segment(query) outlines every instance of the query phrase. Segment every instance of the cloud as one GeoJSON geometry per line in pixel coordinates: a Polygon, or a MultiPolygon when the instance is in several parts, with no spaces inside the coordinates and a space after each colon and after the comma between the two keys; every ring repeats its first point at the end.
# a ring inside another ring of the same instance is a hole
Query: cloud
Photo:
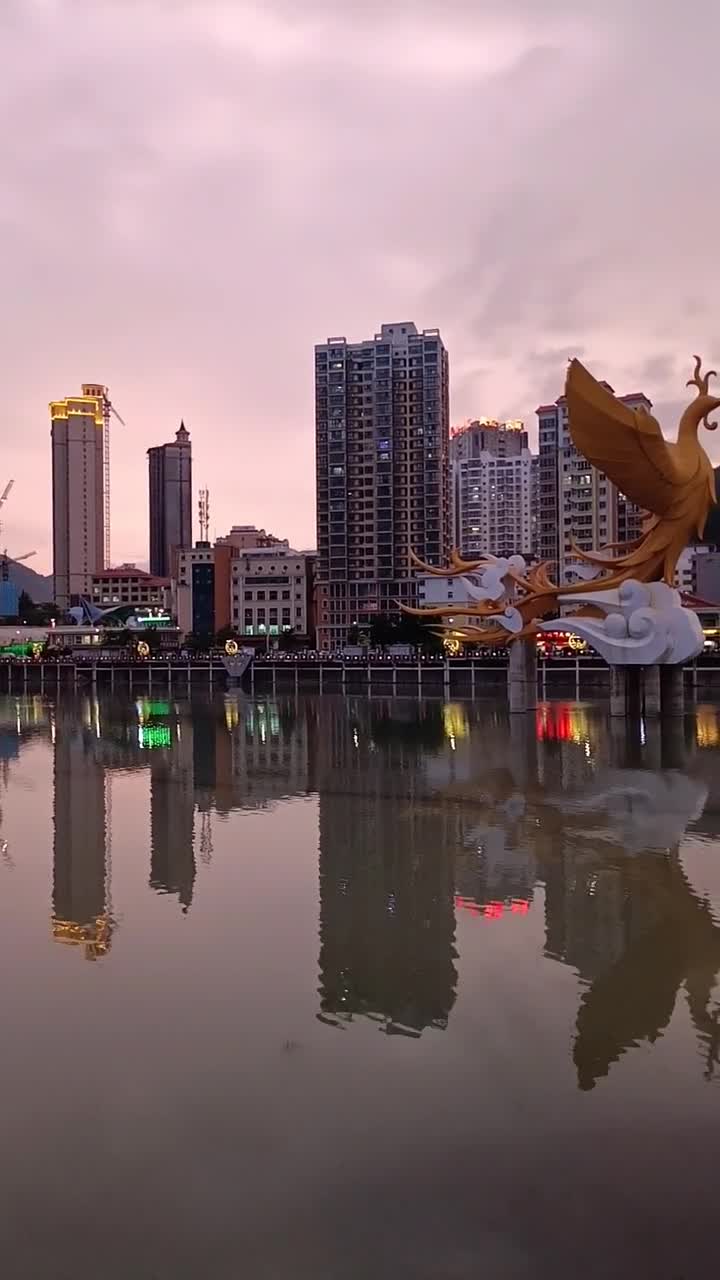
{"type": "Polygon", "coordinates": [[[720,18],[710,0],[697,0],[691,11],[647,1],[491,0],[371,0],[344,6],[325,0],[5,0],[0,9],[0,110],[4,122],[0,236],[7,421],[13,429],[2,459],[18,483],[6,510],[8,545],[35,543],[50,565],[48,400],[97,377],[107,382],[129,428],[113,430],[113,551],[118,559],[145,552],[146,448],[169,438],[182,415],[192,428],[196,481],[209,484],[216,531],[252,520],[305,545],[314,543],[313,344],[334,332],[360,339],[399,315],[441,329],[451,354],[453,420],[485,414],[532,418],[537,404],[560,393],[567,355],[579,353],[620,391],[643,388],[656,402],[680,396],[690,351],[720,360],[720,329],[713,324],[717,197],[714,61],[720,18]]]}

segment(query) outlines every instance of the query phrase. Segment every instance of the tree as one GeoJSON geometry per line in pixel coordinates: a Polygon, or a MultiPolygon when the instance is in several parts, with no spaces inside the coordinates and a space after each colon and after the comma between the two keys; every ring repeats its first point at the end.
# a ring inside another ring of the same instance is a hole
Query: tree
{"type": "Polygon", "coordinates": [[[296,649],[300,646],[300,638],[291,630],[283,630],[278,637],[278,650],[285,652],[290,652],[296,649]]]}
{"type": "Polygon", "coordinates": [[[188,651],[192,653],[203,653],[209,651],[213,638],[209,635],[190,632],[186,634],[183,643],[183,647],[188,651]]]}
{"type": "Polygon", "coordinates": [[[240,640],[239,633],[236,628],[228,624],[217,631],[215,635],[215,645],[222,648],[228,640],[240,640]]]}
{"type": "Polygon", "coordinates": [[[403,644],[412,646],[424,652],[440,652],[442,648],[442,640],[432,628],[437,625],[434,619],[432,623],[414,615],[403,614],[397,619],[381,614],[374,619],[371,625],[371,643],[378,647],[385,647],[394,644],[403,644]]]}
{"type": "Polygon", "coordinates": [[[18,617],[27,623],[31,623],[35,612],[35,606],[33,600],[25,590],[20,591],[18,603],[18,617]]]}

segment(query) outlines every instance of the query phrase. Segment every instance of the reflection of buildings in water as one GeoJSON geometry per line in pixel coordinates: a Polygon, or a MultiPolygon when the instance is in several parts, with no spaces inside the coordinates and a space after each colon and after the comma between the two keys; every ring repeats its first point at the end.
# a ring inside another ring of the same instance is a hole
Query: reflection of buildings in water
{"type": "Polygon", "coordinates": [[[233,721],[232,735],[225,735],[222,778],[224,784],[217,789],[216,802],[218,810],[226,812],[233,808],[264,808],[276,801],[307,793],[310,788],[310,763],[313,721],[312,706],[305,702],[296,705],[291,699],[262,699],[255,702],[243,698],[239,704],[230,704],[226,711],[233,721]]]}
{"type": "Polygon", "coordinates": [[[338,1025],[359,1013],[380,1020],[388,1034],[419,1035],[426,1026],[445,1027],[454,1002],[457,977],[455,966],[452,854],[460,833],[453,813],[438,814],[411,803],[421,772],[422,757],[412,745],[412,721],[401,725],[396,742],[386,721],[379,725],[379,743],[373,739],[367,715],[348,713],[345,703],[328,702],[323,708],[322,733],[318,742],[320,917],[320,1018],[338,1025]]]}
{"type": "Polygon", "coordinates": [[[176,895],[184,911],[188,910],[191,904],[196,873],[194,850],[194,815],[195,809],[194,776],[195,742],[191,725],[186,723],[171,752],[153,752],[150,761],[150,819],[151,853],[150,886],[160,892],[176,895]]]}
{"type": "Polygon", "coordinates": [[[463,838],[464,847],[455,853],[455,874],[456,906],[484,915],[488,919],[500,918],[506,910],[515,915],[526,914],[532,901],[537,877],[537,864],[531,850],[519,839],[511,821],[508,826],[483,824],[471,827],[463,838]]]}
{"type": "MultiPolygon", "coordinates": [[[[494,855],[476,858],[477,886],[464,885],[465,894],[485,909],[511,896],[515,887],[504,880],[506,862],[517,856],[514,873],[527,873],[536,858],[538,880],[545,884],[546,954],[572,966],[588,986],[580,1005],[573,1055],[581,1088],[590,1088],[626,1052],[642,1040],[654,1041],[667,1025],[683,985],[691,1016],[711,1074],[720,1052],[719,1008],[712,1009],[713,989],[720,967],[720,929],[706,901],[695,895],[679,863],[678,847],[691,823],[702,824],[709,788],[694,762],[694,774],[677,769],[688,758],[684,726],[618,726],[603,742],[601,721],[590,719],[577,726],[562,713],[538,721],[535,767],[530,733],[522,745],[515,724],[511,759],[503,759],[503,741],[484,740],[484,751],[495,767],[478,774],[475,799],[485,811],[483,832],[494,839],[494,855]],[[673,768],[642,768],[648,762],[668,762],[673,768]]],[[[485,853],[476,828],[467,843],[485,853]]],[[[452,797],[462,794],[456,783],[449,788],[452,797]]],[[[462,793],[469,800],[467,783],[462,793]]]]}
{"type": "Polygon", "coordinates": [[[57,941],[82,946],[86,959],[97,959],[109,950],[112,932],[106,851],[106,811],[105,770],[96,757],[93,731],[79,725],[74,711],[66,714],[59,710],[54,723],[54,787],[53,936],[57,941]]]}
{"type": "Polygon", "coordinates": [[[544,884],[546,954],[574,967],[587,987],[580,1003],[573,1054],[580,1087],[589,1088],[641,1040],[654,1040],[666,1027],[682,987],[710,1075],[720,1054],[720,1011],[713,1007],[713,988],[720,969],[720,929],[706,901],[695,895],[681,868],[677,849],[690,823],[708,825],[703,813],[709,788],[695,757],[692,772],[684,772],[689,743],[681,728],[638,725],[608,728],[589,712],[545,714],[533,725],[470,712],[467,734],[447,708],[413,713],[409,707],[374,710],[351,703],[325,708],[319,745],[321,940],[321,1015],[335,1020],[359,1011],[416,1027],[445,1020],[454,1000],[453,931],[445,913],[451,881],[438,870],[454,865],[455,907],[473,910],[486,919],[527,912],[537,883],[544,884]],[[406,929],[401,928],[400,895],[407,905],[406,929]],[[414,1013],[398,1012],[401,992],[414,1013]],[[429,975],[431,938],[436,969],[429,975]],[[413,926],[422,917],[429,936],[413,926]]]}

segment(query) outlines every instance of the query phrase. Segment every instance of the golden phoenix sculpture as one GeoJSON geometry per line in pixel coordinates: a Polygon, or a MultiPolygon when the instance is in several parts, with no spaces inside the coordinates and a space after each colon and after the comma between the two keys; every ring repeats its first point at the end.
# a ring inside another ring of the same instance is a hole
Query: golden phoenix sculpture
{"type": "MultiPolygon", "coordinates": [[[[404,611],[425,618],[434,618],[447,630],[447,620],[459,612],[477,621],[451,630],[454,637],[488,645],[503,645],[535,635],[540,618],[558,608],[558,598],[615,588],[630,579],[645,583],[662,582],[672,585],[678,557],[689,543],[702,538],[708,514],[717,501],[713,467],[698,437],[699,426],[715,429],[708,416],[720,406],[720,399],[709,394],[709,381],[715,370],[702,374],[700,357],[695,356],[695,373],[686,385],[697,387],[697,395],[681,415],[676,443],[665,440],[657,419],[645,409],[631,410],[595,379],[576,358],[569,363],[566,388],[570,434],[577,450],[596,468],[606,474],[620,491],[647,512],[641,537],[625,545],[611,544],[602,552],[586,553],[573,545],[573,555],[603,571],[595,579],[562,586],[551,581],[549,560],[526,570],[520,556],[500,564],[491,556],[467,561],[454,549],[447,567],[428,566],[411,552],[412,563],[424,573],[443,577],[482,574],[490,577],[490,589],[467,587],[476,598],[472,603],[414,609],[406,606],[404,611]],[[508,614],[508,588],[518,625],[511,629],[492,622],[508,614]],[[494,580],[501,571],[505,585],[494,580]]],[[[586,603],[571,616],[594,616],[598,610],[586,603]]]]}

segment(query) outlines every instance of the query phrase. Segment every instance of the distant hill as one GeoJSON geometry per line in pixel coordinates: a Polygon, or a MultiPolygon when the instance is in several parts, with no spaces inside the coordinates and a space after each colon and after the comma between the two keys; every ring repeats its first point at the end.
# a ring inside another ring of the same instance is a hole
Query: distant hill
{"type": "Polygon", "coordinates": [[[24,591],[28,594],[34,603],[39,604],[51,602],[53,597],[53,580],[51,575],[44,576],[36,572],[25,564],[18,564],[10,559],[9,564],[9,573],[10,579],[15,585],[19,592],[24,591]]]}

